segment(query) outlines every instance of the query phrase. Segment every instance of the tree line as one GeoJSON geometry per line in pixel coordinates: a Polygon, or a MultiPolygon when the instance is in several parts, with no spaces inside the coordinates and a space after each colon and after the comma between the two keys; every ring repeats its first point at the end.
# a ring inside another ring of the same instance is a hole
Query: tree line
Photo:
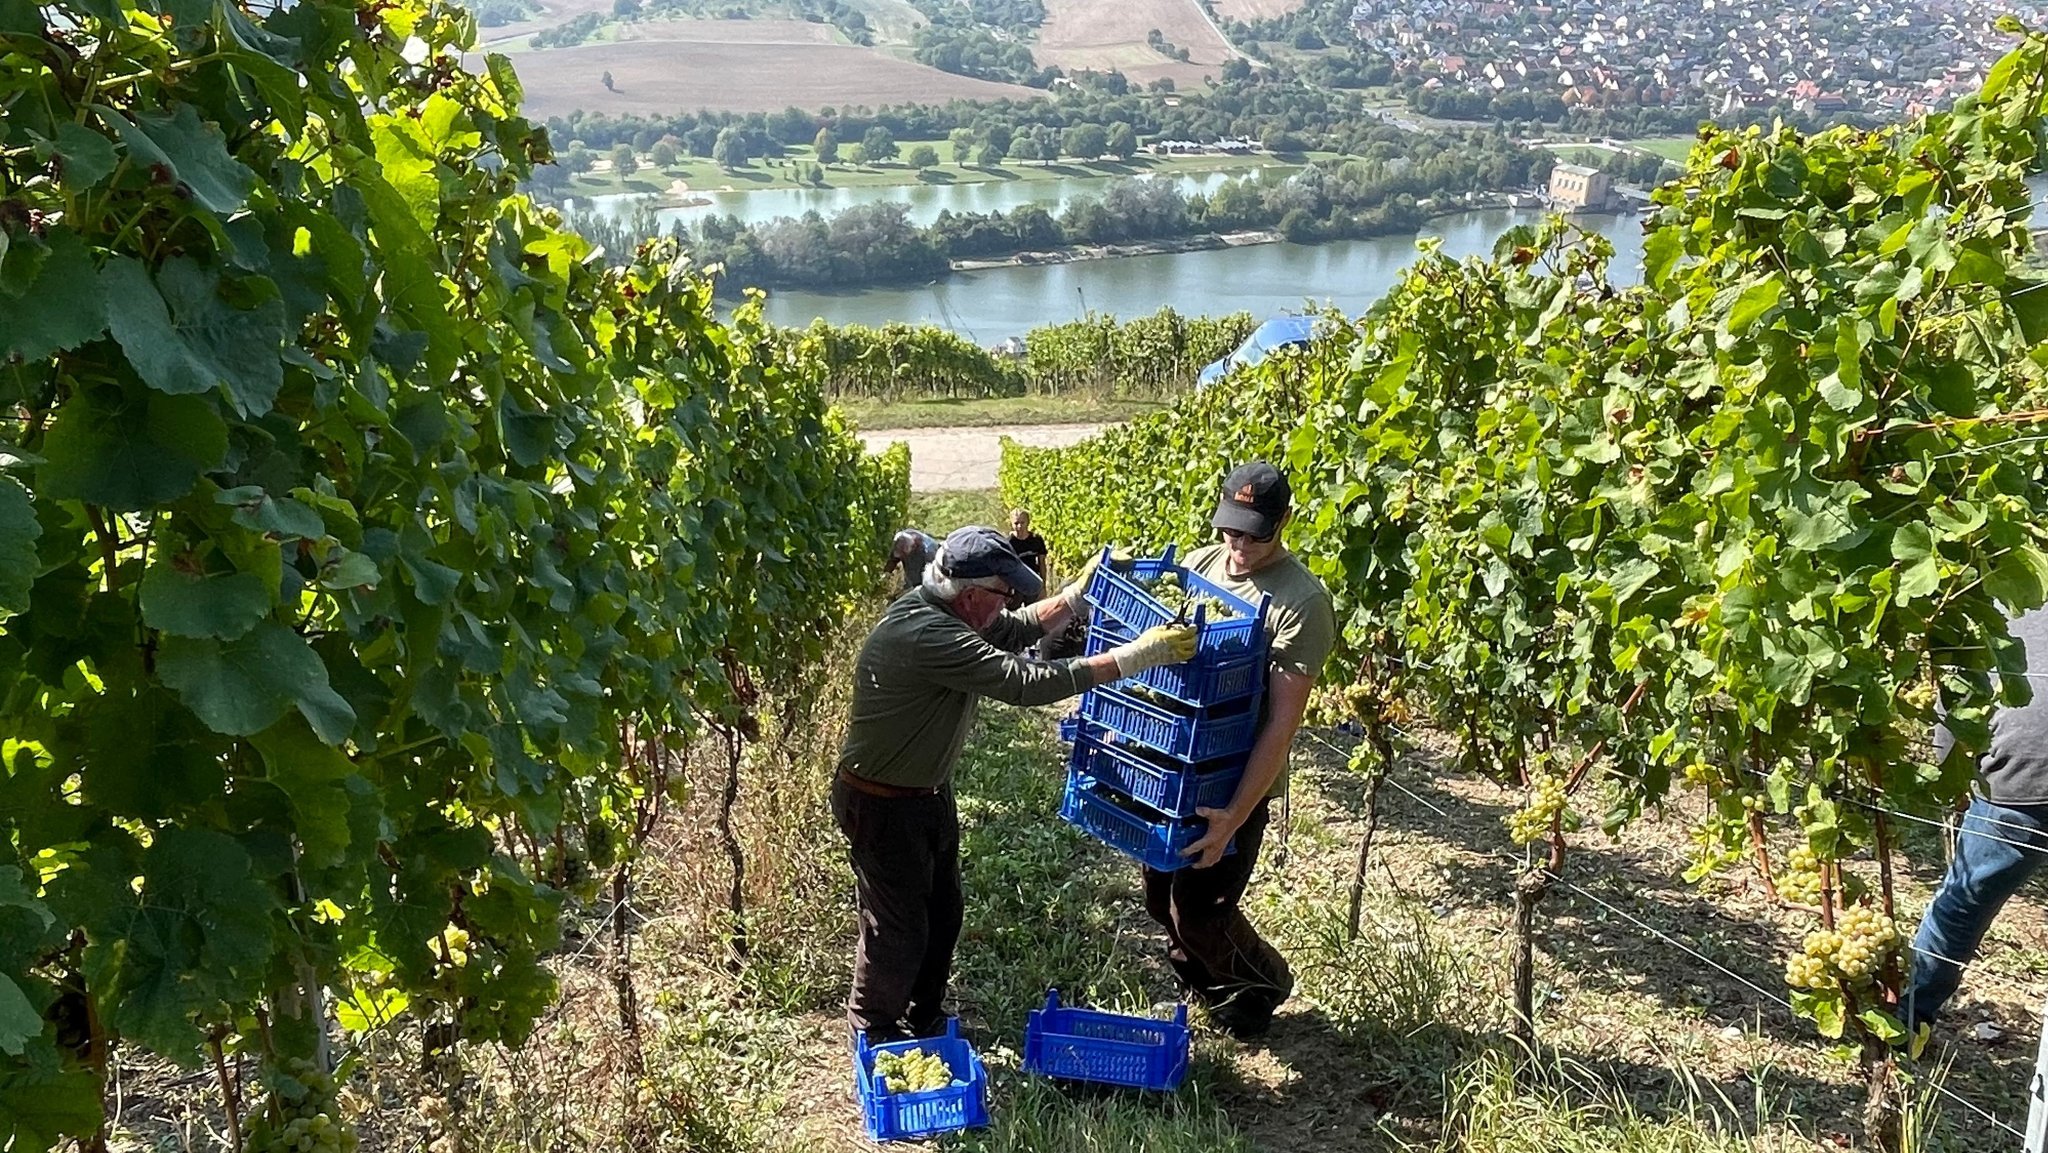
{"type": "MultiPolygon", "coordinates": [[[[1360,157],[1312,163],[1289,175],[1257,174],[1226,180],[1213,194],[1185,194],[1171,181],[1116,180],[1100,196],[1074,200],[1056,213],[1036,204],[990,214],[943,211],[930,225],[918,226],[902,203],[860,205],[827,217],[815,212],[750,224],[733,215],[712,215],[667,229],[701,263],[723,265],[722,291],[746,288],[841,288],[927,281],[949,274],[951,260],[994,258],[1067,246],[1177,240],[1223,232],[1272,229],[1299,243],[1410,233],[1455,199],[1531,186],[1546,179],[1554,157],[1485,132],[1463,138],[1418,134],[1405,154],[1389,146],[1360,157]]],[[[574,227],[622,260],[660,230],[650,211],[626,219],[588,214],[573,218],[574,227]]]]}

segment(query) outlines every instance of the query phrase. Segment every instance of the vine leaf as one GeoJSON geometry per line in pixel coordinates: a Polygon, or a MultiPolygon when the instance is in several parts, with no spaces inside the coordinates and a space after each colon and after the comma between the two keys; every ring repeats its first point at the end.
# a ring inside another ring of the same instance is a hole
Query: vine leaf
{"type": "Polygon", "coordinates": [[[40,451],[45,461],[36,474],[41,492],[54,498],[83,500],[119,511],[137,510],[174,500],[190,491],[202,473],[219,465],[227,450],[227,428],[212,404],[203,398],[106,388],[80,392],[58,409],[40,451]]]}
{"type": "Polygon", "coordinates": [[[109,693],[90,702],[62,732],[77,747],[73,758],[87,799],[113,812],[132,817],[158,819],[219,794],[225,776],[220,757],[222,743],[167,691],[153,685],[133,696],[109,693]]]}
{"type": "Polygon", "coordinates": [[[283,302],[272,294],[252,309],[235,308],[222,298],[219,272],[182,258],[167,262],[153,283],[144,265],[130,256],[112,259],[101,275],[112,333],[144,381],[157,390],[174,395],[205,393],[224,386],[239,413],[253,418],[269,412],[282,385],[282,364],[278,353],[287,334],[283,302]]]}
{"type": "Polygon", "coordinates": [[[23,1052],[28,1041],[42,1033],[43,1020],[15,981],[4,973],[0,973],[0,1052],[19,1057],[23,1052]]]}
{"type": "Polygon", "coordinates": [[[307,859],[316,866],[325,867],[342,863],[352,839],[349,821],[352,804],[345,782],[354,774],[354,765],[347,757],[325,743],[303,724],[289,719],[251,738],[267,766],[269,778],[287,797],[294,811],[293,826],[298,833],[307,859]]]}
{"type": "Polygon", "coordinates": [[[111,142],[103,134],[67,120],[57,126],[54,141],[56,153],[62,160],[61,179],[65,188],[75,193],[84,192],[96,186],[114,171],[118,163],[118,156],[111,142]]]}
{"type": "Polygon", "coordinates": [[[0,620],[28,608],[30,590],[39,568],[37,545],[41,530],[30,495],[11,477],[0,476],[0,620]]]}
{"type": "Polygon", "coordinates": [[[77,347],[99,336],[106,328],[106,313],[91,258],[82,240],[68,228],[56,228],[41,246],[16,236],[7,255],[4,277],[0,277],[0,363],[12,357],[31,362],[77,347]],[[17,265],[25,271],[26,277],[18,280],[17,265]]]}
{"type": "Polygon", "coordinates": [[[255,184],[255,173],[228,153],[225,139],[218,127],[201,121],[193,104],[180,104],[172,115],[140,113],[131,121],[111,109],[101,108],[101,115],[113,123],[134,159],[144,167],[161,164],[203,207],[223,215],[235,212],[245,204],[255,184]]]}
{"type": "Polygon", "coordinates": [[[194,638],[211,637],[230,641],[241,637],[271,612],[277,598],[258,576],[244,572],[209,574],[185,571],[175,564],[156,564],[145,574],[138,592],[144,623],[168,634],[194,638]]]}
{"type": "Polygon", "coordinates": [[[356,719],[348,703],[331,689],[325,665],[297,634],[281,623],[266,621],[235,641],[166,637],[158,661],[158,672],[207,726],[223,734],[248,737],[270,727],[295,705],[324,741],[334,745],[346,738],[356,719]]]}

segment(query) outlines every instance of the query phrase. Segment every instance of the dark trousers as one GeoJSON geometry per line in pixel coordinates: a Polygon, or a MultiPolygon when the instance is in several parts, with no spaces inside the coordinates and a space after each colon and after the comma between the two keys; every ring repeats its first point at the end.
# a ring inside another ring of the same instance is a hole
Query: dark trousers
{"type": "Polygon", "coordinates": [[[1272,801],[1262,800],[1235,835],[1236,852],[1208,868],[1186,868],[1172,872],[1143,870],[1147,912],[1168,932],[1170,963],[1182,982],[1204,1003],[1215,1007],[1227,1002],[1244,1012],[1270,1014],[1292,991],[1293,979],[1285,959],[1247,921],[1239,906],[1261,849],[1272,801]]]}
{"type": "Polygon", "coordinates": [[[965,909],[959,867],[959,823],[951,787],[928,797],[881,798],[858,791],[836,780],[831,793],[832,814],[849,843],[856,886],[859,932],[848,1011],[849,1025],[877,1042],[936,1033],[944,1021],[943,1001],[965,909]]]}

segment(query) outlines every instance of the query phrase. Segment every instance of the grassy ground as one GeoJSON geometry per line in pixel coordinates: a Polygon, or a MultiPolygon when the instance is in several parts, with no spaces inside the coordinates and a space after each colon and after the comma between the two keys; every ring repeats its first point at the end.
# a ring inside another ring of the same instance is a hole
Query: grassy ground
{"type": "Polygon", "coordinates": [[[1628,145],[1663,157],[1681,165],[1685,163],[1692,149],[1699,141],[1695,135],[1641,138],[1623,141],[1628,145]]]}
{"type": "MultiPolygon", "coordinates": [[[[968,908],[953,987],[963,1025],[991,1068],[993,1128],[940,1143],[964,1152],[1374,1153],[1695,1153],[1858,1148],[1859,1072],[1778,1007],[1780,957],[1805,926],[1765,902],[1748,876],[1728,873],[1691,887],[1677,877],[1691,849],[1685,803],[1613,840],[1581,833],[1561,885],[1538,908],[1538,1061],[1517,1080],[1503,1030],[1512,865],[1501,859],[1512,794],[1445,769],[1440,742],[1425,735],[1384,792],[1360,935],[1346,933],[1345,897],[1361,829],[1359,785],[1331,731],[1308,731],[1297,746],[1292,807],[1276,820],[1245,908],[1291,959],[1299,985],[1267,1040],[1247,1046],[1200,1027],[1186,1086],[1168,1097],[1049,1086],[1020,1072],[1022,1023],[1049,985],[1095,1005],[1164,1016],[1177,996],[1138,894],[1136,867],[1056,819],[1064,756],[1051,731],[1058,712],[985,705],[957,775],[968,908]]],[[[824,678],[800,695],[761,702],[764,739],[742,761],[734,819],[744,859],[748,957],[729,954],[728,866],[713,829],[727,764],[720,748],[698,747],[681,767],[684,785],[639,866],[626,917],[630,953],[612,952],[608,901],[581,912],[555,960],[564,994],[524,1050],[468,1046],[460,1084],[428,1094],[416,1074],[417,1025],[350,1042],[362,1063],[345,1098],[369,1149],[416,1149],[452,1134],[471,1153],[629,1149],[701,1153],[868,1150],[852,1098],[842,1015],[853,928],[850,875],[824,800],[861,627],[848,629],[824,678]],[[638,1043],[621,1024],[616,977],[636,990],[638,1043]],[[455,1103],[453,1121],[432,1119],[441,1095],[455,1103]]],[[[2037,903],[2021,899],[1998,922],[1928,1063],[1948,1089],[2011,1122],[2022,1120],[2047,930],[2037,903]],[[2008,1039],[1991,1045],[1961,1038],[1974,1020],[1996,1022],[2008,1039]]],[[[130,1111],[116,1149],[213,1149],[204,1076],[131,1068],[124,1072],[130,1111]]],[[[1989,1153],[2017,1143],[1949,1100],[1915,1146],[1933,1153],[1989,1153]]],[[[1907,913],[1916,915],[1940,866],[1939,844],[1924,842],[1901,889],[1907,913]]],[[[985,492],[920,504],[931,527],[987,514],[985,492]]]]}
{"type": "MultiPolygon", "coordinates": [[[[1037,182],[1071,178],[1114,178],[1146,174],[1193,175],[1216,172],[1247,173],[1264,170],[1282,174],[1297,170],[1301,164],[1272,157],[1212,156],[1135,157],[1129,161],[1102,160],[1084,163],[1070,159],[1052,163],[1009,161],[991,168],[945,163],[921,171],[899,160],[855,166],[843,161],[826,167],[824,188],[885,187],[1010,182],[1037,182]]],[[[813,187],[804,176],[815,155],[807,145],[775,160],[756,160],[744,168],[726,171],[706,158],[686,158],[671,166],[656,167],[643,155],[641,168],[623,179],[611,170],[608,161],[572,178],[570,195],[584,196],[626,193],[668,194],[676,180],[684,181],[693,192],[813,187]]],[[[949,141],[899,143],[904,155],[918,143],[930,143],[943,159],[951,160],[949,141]]],[[[1336,153],[1306,153],[1308,159],[1330,158],[1336,153]]]]}
{"type": "Polygon", "coordinates": [[[833,405],[858,428],[879,430],[1043,424],[1081,424],[1123,421],[1162,410],[1170,402],[1166,400],[1117,398],[1069,394],[1058,396],[1031,396],[961,399],[924,399],[910,400],[840,399],[833,405]]]}
{"type": "Polygon", "coordinates": [[[956,528],[973,524],[986,525],[1008,529],[1008,510],[1001,501],[998,490],[990,488],[912,494],[907,519],[908,526],[919,528],[936,537],[942,538],[956,528]]]}

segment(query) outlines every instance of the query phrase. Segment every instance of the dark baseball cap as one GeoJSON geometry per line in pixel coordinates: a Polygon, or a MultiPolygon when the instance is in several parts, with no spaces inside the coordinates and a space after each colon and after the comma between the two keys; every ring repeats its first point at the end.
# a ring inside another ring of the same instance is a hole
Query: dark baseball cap
{"type": "Polygon", "coordinates": [[[1252,462],[1240,466],[1231,472],[1223,484],[1217,509],[1212,519],[1212,526],[1219,529],[1229,529],[1262,538],[1274,536],[1291,507],[1291,488],[1285,476],[1267,462],[1252,462]]]}
{"type": "Polygon", "coordinates": [[[1043,580],[1027,566],[1010,545],[1007,533],[985,526],[968,526],[956,530],[947,537],[941,546],[936,559],[939,572],[945,577],[965,579],[1000,577],[1027,600],[1036,600],[1043,591],[1043,580]]]}

